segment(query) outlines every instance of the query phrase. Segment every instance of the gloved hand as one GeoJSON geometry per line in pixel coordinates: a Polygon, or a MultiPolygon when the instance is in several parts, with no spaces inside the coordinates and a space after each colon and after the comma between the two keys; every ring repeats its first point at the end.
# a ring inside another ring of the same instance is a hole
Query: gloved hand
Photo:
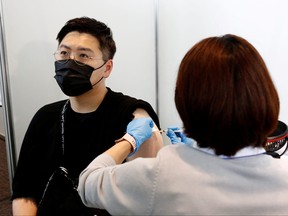
{"type": "Polygon", "coordinates": [[[170,139],[172,144],[192,144],[193,142],[194,141],[190,138],[187,138],[185,134],[183,132],[179,132],[180,128],[176,127],[172,127],[168,128],[168,130],[166,134],[170,139]]]}
{"type": "Polygon", "coordinates": [[[136,143],[136,149],[128,156],[130,156],[136,152],[140,148],[141,144],[151,137],[152,135],[152,129],[154,125],[153,120],[150,118],[136,118],[129,123],[127,127],[126,132],[134,138],[136,143]]]}

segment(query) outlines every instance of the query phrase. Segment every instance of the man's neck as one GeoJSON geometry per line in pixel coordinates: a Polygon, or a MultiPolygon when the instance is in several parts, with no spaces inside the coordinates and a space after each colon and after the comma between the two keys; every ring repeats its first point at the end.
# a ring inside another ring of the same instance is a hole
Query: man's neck
{"type": "Polygon", "coordinates": [[[79,96],[75,97],[70,97],[71,108],[76,112],[81,113],[87,113],[95,111],[99,106],[102,102],[107,92],[108,91],[106,87],[102,87],[104,88],[99,88],[91,90],[79,96]]]}

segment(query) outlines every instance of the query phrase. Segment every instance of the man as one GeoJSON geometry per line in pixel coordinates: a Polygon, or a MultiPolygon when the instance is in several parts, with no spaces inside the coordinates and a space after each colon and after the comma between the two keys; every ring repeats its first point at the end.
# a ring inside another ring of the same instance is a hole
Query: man
{"type": "MultiPolygon", "coordinates": [[[[24,138],[13,183],[13,215],[36,215],[38,206],[50,176],[60,166],[65,167],[76,182],[81,171],[97,156],[114,145],[116,140],[122,137],[125,133],[127,124],[134,118],[145,117],[150,117],[154,120],[155,131],[160,127],[158,118],[151,105],[146,102],[113,91],[105,85],[105,81],[109,76],[113,68],[113,59],[116,49],[111,30],[103,23],[87,17],[82,17],[69,20],[60,31],[57,36],[58,48],[54,54],[55,58],[55,78],[63,93],[69,96],[68,100],[60,101],[44,106],[36,113],[31,122],[24,138]]],[[[130,160],[136,157],[153,157],[163,145],[161,134],[157,132],[141,146],[138,152],[126,160],[130,160]]]]}

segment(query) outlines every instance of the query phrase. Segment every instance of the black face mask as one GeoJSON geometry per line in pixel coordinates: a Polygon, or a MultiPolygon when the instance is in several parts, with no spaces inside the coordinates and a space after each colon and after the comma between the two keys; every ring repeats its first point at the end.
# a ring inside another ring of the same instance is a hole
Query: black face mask
{"type": "Polygon", "coordinates": [[[92,72],[104,66],[105,63],[99,67],[95,69],[92,67],[88,65],[79,65],[73,60],[70,59],[63,63],[61,63],[56,61],[55,64],[55,70],[56,74],[54,77],[64,94],[68,96],[78,96],[92,89],[94,85],[95,85],[103,79],[103,77],[96,83],[93,85],[91,84],[90,79],[92,72]]]}

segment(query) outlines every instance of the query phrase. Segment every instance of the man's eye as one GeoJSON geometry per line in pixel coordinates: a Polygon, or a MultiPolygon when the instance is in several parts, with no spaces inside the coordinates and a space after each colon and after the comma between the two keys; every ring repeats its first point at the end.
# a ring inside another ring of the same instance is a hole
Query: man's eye
{"type": "Polygon", "coordinates": [[[87,54],[81,53],[83,54],[79,54],[79,57],[83,59],[89,59],[89,56],[87,54]]]}
{"type": "Polygon", "coordinates": [[[68,56],[70,54],[66,51],[60,51],[60,55],[63,56],[68,56]]]}

